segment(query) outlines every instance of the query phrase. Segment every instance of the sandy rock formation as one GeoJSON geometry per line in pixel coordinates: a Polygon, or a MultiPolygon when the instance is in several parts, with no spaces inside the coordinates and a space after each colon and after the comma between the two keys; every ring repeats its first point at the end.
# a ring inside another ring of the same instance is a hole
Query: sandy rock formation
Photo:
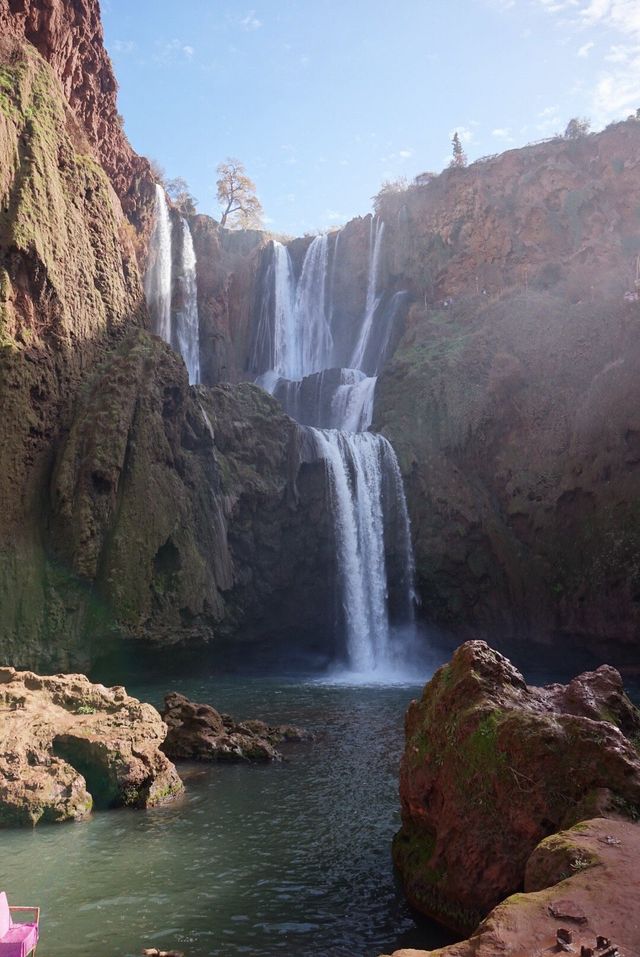
{"type": "Polygon", "coordinates": [[[280,726],[270,726],[259,720],[236,721],[230,716],[221,714],[208,704],[201,704],[191,701],[181,694],[174,692],[166,695],[164,708],[161,714],[169,729],[162,750],[172,760],[187,759],[228,762],[233,761],[255,761],[259,762],[281,760],[283,755],[275,749],[275,745],[285,742],[310,740],[311,735],[303,730],[290,725],[280,726]]]}
{"type": "Polygon", "coordinates": [[[122,687],[107,688],[91,683],[84,675],[58,675],[45,677],[3,666],[0,670],[0,826],[24,825],[82,819],[93,809],[121,806],[146,808],[171,800],[182,792],[182,784],[173,766],[160,749],[167,729],[153,707],[128,696],[122,687]]]}
{"type": "Polygon", "coordinates": [[[598,818],[584,822],[544,840],[533,852],[527,863],[524,892],[511,896],[492,911],[468,940],[434,951],[403,949],[395,952],[393,957],[544,957],[553,953],[573,953],[587,957],[633,957],[640,952],[640,918],[637,905],[640,851],[640,826],[627,822],[598,818]]]}
{"type": "Polygon", "coordinates": [[[471,641],[458,648],[449,664],[440,669],[426,687],[421,699],[411,703],[406,716],[406,745],[401,767],[402,828],[394,840],[394,858],[410,902],[419,910],[462,932],[472,930],[490,909],[521,886],[532,850],[546,837],[577,822],[602,815],[634,816],[640,812],[640,714],[624,694],[619,673],[606,666],[579,677],[566,686],[529,687],[509,661],[480,641],[471,641]]]}

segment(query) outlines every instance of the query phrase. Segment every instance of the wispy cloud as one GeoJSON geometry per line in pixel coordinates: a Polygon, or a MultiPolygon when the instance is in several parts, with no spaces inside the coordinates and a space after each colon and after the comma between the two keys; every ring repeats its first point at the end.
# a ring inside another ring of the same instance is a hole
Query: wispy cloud
{"type": "Polygon", "coordinates": [[[132,40],[116,40],[111,49],[113,53],[124,55],[133,53],[137,48],[137,44],[132,40]]]}
{"type": "MultiPolygon", "coordinates": [[[[452,129],[449,134],[449,138],[452,139],[456,131],[462,143],[467,145],[472,143],[475,138],[475,133],[466,126],[457,126],[452,129]]],[[[478,125],[476,121],[469,125],[478,125]]]]}
{"type": "Polygon", "coordinates": [[[504,142],[513,142],[513,138],[511,130],[508,128],[496,128],[492,130],[492,136],[504,142]]]}
{"type": "Polygon", "coordinates": [[[156,43],[156,55],[155,59],[161,62],[173,62],[182,59],[190,60],[195,55],[195,48],[191,45],[177,38],[174,38],[170,40],[156,43]]]}
{"type": "Polygon", "coordinates": [[[239,21],[241,28],[247,31],[254,31],[262,27],[263,23],[256,15],[255,10],[250,10],[246,16],[239,21]]]}
{"type": "MultiPolygon", "coordinates": [[[[533,0],[555,16],[561,15],[562,22],[570,29],[584,31],[597,31],[598,40],[602,38],[605,30],[620,35],[620,43],[611,43],[603,58],[603,63],[591,93],[593,119],[598,125],[613,119],[617,119],[638,107],[640,98],[640,0],[533,0]]],[[[588,40],[579,48],[578,55],[586,58],[595,46],[595,41],[588,40]]]]}

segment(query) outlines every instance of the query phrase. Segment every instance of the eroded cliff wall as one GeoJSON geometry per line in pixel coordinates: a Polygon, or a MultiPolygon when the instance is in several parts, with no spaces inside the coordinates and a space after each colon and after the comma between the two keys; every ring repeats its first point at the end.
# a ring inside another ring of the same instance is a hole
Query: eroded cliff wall
{"type": "MultiPolygon", "coordinates": [[[[126,638],[182,645],[222,644],[234,637],[268,645],[277,633],[315,650],[331,601],[327,562],[331,562],[330,532],[321,506],[326,492],[324,469],[307,451],[298,428],[256,387],[190,390],[183,360],[151,333],[135,253],[140,237],[125,214],[113,184],[98,160],[91,124],[66,102],[75,98],[34,46],[19,39],[17,29],[0,41],[0,425],[2,447],[0,537],[0,654],[13,664],[50,669],[86,668],[126,638]]],[[[91,78],[94,47],[64,25],[62,13],[73,16],[86,7],[69,3],[43,10],[42,31],[53,36],[49,53],[63,74],[66,60],[53,57],[59,35],[74,67],[79,50],[88,56],[87,76],[91,78]]],[[[242,253],[228,236],[225,249],[233,265],[242,253]]],[[[91,96],[75,91],[86,106],[91,96]]]]}
{"type": "Polygon", "coordinates": [[[555,637],[603,650],[613,643],[636,643],[640,627],[640,581],[637,557],[640,544],[640,468],[638,409],[640,302],[634,301],[636,260],[639,251],[640,123],[630,121],[593,136],[517,150],[467,169],[448,171],[427,185],[387,197],[380,210],[388,224],[390,268],[403,274],[415,297],[402,343],[378,385],[374,426],[386,433],[398,451],[407,486],[423,609],[427,619],[465,633],[549,640],[555,637]]]}

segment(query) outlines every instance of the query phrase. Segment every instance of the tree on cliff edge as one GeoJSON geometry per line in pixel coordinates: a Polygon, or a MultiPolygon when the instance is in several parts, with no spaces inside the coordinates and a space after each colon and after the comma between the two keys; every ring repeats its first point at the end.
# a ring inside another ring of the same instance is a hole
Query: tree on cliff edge
{"type": "Polygon", "coordinates": [[[450,165],[452,167],[465,167],[467,163],[467,158],[464,152],[459,134],[455,130],[452,140],[452,146],[453,156],[450,165]]]}
{"type": "Polygon", "coordinates": [[[228,157],[225,162],[219,164],[216,170],[219,176],[217,183],[217,197],[222,209],[221,226],[227,226],[246,228],[260,228],[263,220],[263,211],[261,203],[257,197],[255,184],[246,174],[245,166],[237,159],[228,157]]]}

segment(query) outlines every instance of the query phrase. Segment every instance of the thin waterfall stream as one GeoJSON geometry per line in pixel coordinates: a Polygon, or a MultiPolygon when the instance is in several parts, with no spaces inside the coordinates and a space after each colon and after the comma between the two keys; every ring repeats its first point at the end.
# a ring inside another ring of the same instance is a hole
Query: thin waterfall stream
{"type": "Polygon", "coordinates": [[[189,222],[184,216],[179,216],[180,230],[176,255],[174,256],[174,228],[165,192],[161,184],[156,184],[154,223],[149,245],[149,257],[144,279],[144,290],[152,321],[153,332],[174,347],[186,364],[190,384],[197,384],[200,380],[200,336],[196,272],[196,257],[189,222]]]}

